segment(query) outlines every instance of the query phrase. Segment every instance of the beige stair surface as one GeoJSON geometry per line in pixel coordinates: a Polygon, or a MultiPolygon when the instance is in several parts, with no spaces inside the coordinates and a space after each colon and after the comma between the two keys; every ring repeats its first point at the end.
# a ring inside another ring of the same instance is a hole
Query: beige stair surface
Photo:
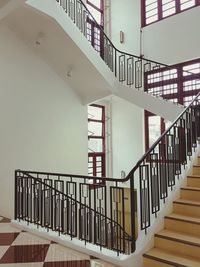
{"type": "Polygon", "coordinates": [[[200,189],[199,187],[185,186],[186,187],[182,187],[181,190],[181,198],[194,200],[199,201],[200,201],[200,189]]]}
{"type": "Polygon", "coordinates": [[[183,242],[187,244],[195,245],[200,247],[200,235],[199,237],[195,235],[191,235],[184,233],[165,229],[154,235],[157,236],[158,236],[166,238],[170,240],[173,240],[183,242]]]}
{"type": "Polygon", "coordinates": [[[173,202],[173,213],[172,213],[164,218],[164,226],[166,228],[154,235],[154,248],[146,252],[143,256],[144,259],[143,264],[144,267],[165,267],[169,266],[186,267],[200,267],[200,157],[198,157],[198,164],[193,166],[192,175],[187,176],[187,186],[181,187],[181,197],[173,202]]]}
{"type": "Polygon", "coordinates": [[[151,250],[144,254],[144,267],[166,266],[188,267],[199,267],[200,265],[200,259],[192,257],[181,255],[169,252],[161,249],[155,248],[151,249],[151,250]],[[152,260],[152,262],[148,262],[148,259],[152,260]]]}
{"type": "Polygon", "coordinates": [[[175,214],[179,214],[189,216],[198,218],[199,216],[200,218],[200,201],[196,201],[188,199],[179,199],[173,202],[173,209],[175,214]]]}
{"type": "Polygon", "coordinates": [[[193,174],[198,175],[200,175],[200,163],[199,165],[197,164],[195,165],[193,165],[193,174]]]}
{"type": "Polygon", "coordinates": [[[161,233],[155,235],[155,248],[158,248],[169,252],[178,254],[180,255],[198,258],[200,259],[200,239],[197,238],[194,243],[191,237],[190,239],[186,234],[184,237],[184,234],[176,234],[174,231],[174,236],[172,236],[172,234],[169,236],[166,235],[161,233]]]}
{"type": "Polygon", "coordinates": [[[190,186],[196,187],[200,187],[200,175],[191,175],[187,177],[187,185],[190,186]]]}

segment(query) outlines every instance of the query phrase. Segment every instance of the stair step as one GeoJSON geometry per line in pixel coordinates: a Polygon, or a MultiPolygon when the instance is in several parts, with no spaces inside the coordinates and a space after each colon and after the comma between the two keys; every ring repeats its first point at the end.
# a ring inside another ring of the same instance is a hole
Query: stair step
{"type": "Polygon", "coordinates": [[[199,258],[200,256],[200,237],[197,237],[193,235],[189,235],[187,234],[174,231],[166,230],[164,230],[159,232],[159,233],[155,235],[155,247],[161,249],[172,252],[173,253],[184,254],[182,255],[189,256],[199,258]]]}
{"type": "Polygon", "coordinates": [[[155,248],[152,249],[143,255],[144,257],[144,267],[154,267],[165,266],[188,267],[199,267],[200,265],[200,259],[183,255],[177,254],[171,252],[165,251],[161,249],[155,248]]]}
{"type": "Polygon", "coordinates": [[[187,185],[190,186],[195,187],[199,187],[200,189],[200,175],[191,175],[187,176],[187,185]]]}
{"type": "Polygon", "coordinates": [[[200,201],[191,200],[185,199],[179,199],[173,202],[173,210],[175,214],[186,215],[184,216],[189,216],[197,218],[200,218],[200,201]]]}
{"type": "Polygon", "coordinates": [[[200,236],[200,218],[192,216],[185,215],[173,213],[165,217],[165,228],[169,230],[185,233],[194,235],[199,236],[200,236]]]}
{"type": "Polygon", "coordinates": [[[188,186],[184,186],[186,187],[182,187],[181,190],[181,198],[186,199],[194,200],[196,201],[200,201],[200,188],[196,187],[188,186]]]}
{"type": "Polygon", "coordinates": [[[158,233],[154,235],[157,236],[165,238],[172,240],[174,240],[179,241],[183,243],[192,245],[200,247],[200,236],[198,237],[195,235],[188,234],[180,232],[167,230],[166,228],[158,233]]]}
{"type": "Polygon", "coordinates": [[[194,175],[200,175],[200,163],[199,165],[197,164],[195,165],[193,165],[193,171],[192,171],[194,175]]]}

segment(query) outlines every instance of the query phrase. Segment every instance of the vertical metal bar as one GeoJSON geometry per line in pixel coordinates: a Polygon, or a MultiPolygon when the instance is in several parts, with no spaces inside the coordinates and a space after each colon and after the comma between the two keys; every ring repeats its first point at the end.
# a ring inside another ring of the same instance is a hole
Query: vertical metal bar
{"type": "Polygon", "coordinates": [[[14,217],[16,221],[18,217],[18,180],[17,173],[18,175],[18,170],[15,170],[15,212],[14,217]]]}
{"type": "Polygon", "coordinates": [[[131,215],[131,223],[130,221],[131,225],[131,253],[133,253],[134,252],[136,248],[135,244],[136,240],[136,236],[135,232],[136,226],[135,221],[136,223],[135,210],[135,204],[136,202],[134,190],[134,176],[132,173],[132,176],[130,178],[130,199],[131,215]]]}

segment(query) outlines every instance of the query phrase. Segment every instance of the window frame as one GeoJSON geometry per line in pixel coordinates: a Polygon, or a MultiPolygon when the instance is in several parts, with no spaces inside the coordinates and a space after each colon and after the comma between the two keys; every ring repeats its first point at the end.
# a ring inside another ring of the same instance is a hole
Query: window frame
{"type": "MultiPolygon", "coordinates": [[[[102,125],[102,134],[100,135],[89,135],[88,133],[88,140],[91,139],[102,139],[102,152],[88,152],[88,165],[89,163],[89,158],[93,158],[101,157],[101,163],[102,161],[101,170],[101,177],[98,176],[97,177],[97,172],[95,168],[95,161],[93,166],[92,175],[90,176],[96,176],[98,181],[98,178],[105,177],[106,177],[106,128],[105,130],[106,124],[105,107],[106,106],[97,104],[93,104],[89,106],[91,106],[99,108],[101,108],[102,112],[102,117],[100,120],[96,119],[88,118],[88,123],[90,122],[94,122],[101,123],[102,125]]],[[[93,184],[97,183],[96,182],[96,180],[93,180],[93,184]]],[[[89,166],[88,169],[89,170],[89,166]]],[[[88,172],[89,175],[89,171],[88,172]]],[[[101,184],[102,186],[102,183],[101,184]]]]}
{"type": "MultiPolygon", "coordinates": [[[[157,20],[147,23],[146,10],[146,4],[145,6],[146,0],[141,0],[141,26],[142,28],[147,26],[165,19],[170,17],[181,13],[196,7],[200,6],[200,0],[193,0],[195,1],[194,5],[191,6],[182,10],[181,9],[181,4],[182,6],[181,0],[175,0],[175,13],[163,17],[163,12],[164,14],[162,0],[155,0],[155,3],[157,3],[157,20]]],[[[171,0],[172,3],[173,0],[171,0]]],[[[170,3],[170,2],[171,1],[167,2],[170,3]]],[[[153,8],[152,10],[154,10],[153,8]]]]}
{"type": "Polygon", "coordinates": [[[99,8],[95,5],[89,0],[87,0],[86,3],[89,7],[90,6],[100,13],[101,16],[100,23],[99,25],[98,23],[88,16],[87,19],[87,38],[88,40],[97,52],[97,54],[98,52],[103,59],[104,41],[103,43],[104,38],[103,34],[104,24],[104,0],[99,0],[101,1],[100,8],[99,8]],[[95,35],[98,35],[98,31],[99,33],[99,39],[96,38],[95,35]],[[91,29],[91,34],[88,34],[88,30],[89,32],[91,29]],[[90,25],[90,29],[89,30],[88,24],[90,25]],[[99,40],[99,44],[97,43],[99,40]]]}
{"type": "MultiPolygon", "coordinates": [[[[196,96],[199,91],[200,91],[200,81],[197,85],[199,89],[189,90],[184,90],[184,83],[189,81],[193,81],[199,79],[200,74],[200,69],[199,73],[195,74],[187,75],[183,76],[184,68],[186,66],[195,64],[200,64],[200,60],[200,58],[197,59],[188,61],[174,65],[170,67],[166,67],[158,70],[158,69],[146,72],[144,75],[144,91],[148,93],[149,90],[155,87],[155,88],[160,87],[161,89],[159,96],[160,96],[164,99],[171,100],[176,99],[178,103],[183,105],[184,103],[184,98],[187,97],[192,97],[196,96]],[[157,82],[148,84],[148,76],[153,74],[160,73],[160,76],[163,77],[161,73],[162,73],[169,70],[173,70],[174,69],[178,70],[177,71],[177,77],[172,79],[155,81],[157,82]],[[168,85],[171,84],[177,84],[177,91],[176,93],[168,94],[163,94],[163,87],[164,85],[168,85]]],[[[149,146],[150,137],[149,134],[149,116],[154,116],[156,115],[145,110],[144,113],[144,126],[145,134],[144,132],[145,140],[145,148],[147,152],[150,147],[149,146]]],[[[161,135],[166,129],[165,124],[163,118],[161,118],[161,135]]],[[[200,67],[200,65],[199,65],[198,70],[200,67]]]]}

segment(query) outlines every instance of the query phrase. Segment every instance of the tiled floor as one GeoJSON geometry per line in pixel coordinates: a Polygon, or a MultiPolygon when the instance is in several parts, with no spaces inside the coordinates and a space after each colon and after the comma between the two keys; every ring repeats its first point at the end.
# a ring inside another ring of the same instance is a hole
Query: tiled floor
{"type": "Polygon", "coordinates": [[[0,267],[117,267],[113,265],[102,261],[93,257],[76,251],[66,247],[60,245],[54,242],[49,241],[26,232],[22,231],[17,228],[13,227],[8,219],[0,217],[0,267]]]}

